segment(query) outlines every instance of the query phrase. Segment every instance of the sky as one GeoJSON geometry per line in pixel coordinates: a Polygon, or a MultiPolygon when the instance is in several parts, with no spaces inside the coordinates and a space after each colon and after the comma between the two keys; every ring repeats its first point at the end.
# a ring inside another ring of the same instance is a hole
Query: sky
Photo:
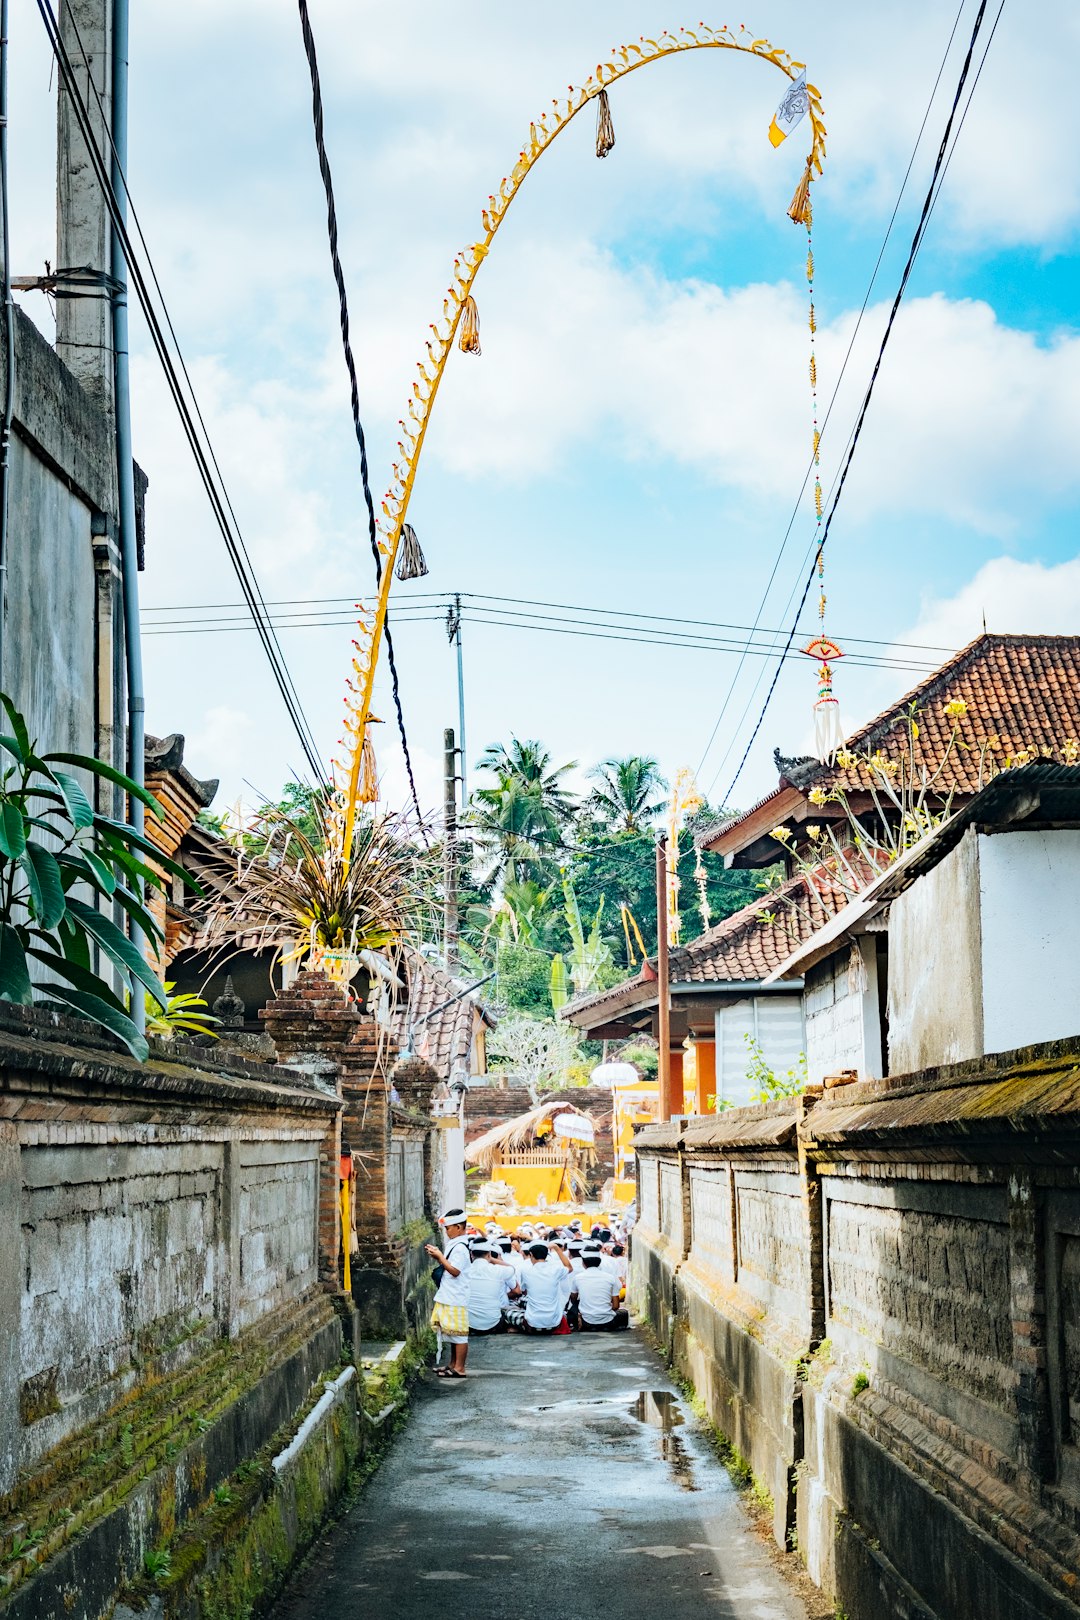
{"type": "MultiPolygon", "coordinates": [[[[424,809],[441,803],[442,729],[457,722],[456,667],[434,598],[463,592],[468,769],[491,743],[534,737],[578,773],[609,756],[654,755],[669,776],[688,765],[711,800],[746,806],[776,786],[772,753],[809,749],[817,673],[808,659],[788,661],[744,769],[734,782],[776,659],[600,638],[618,613],[788,631],[814,539],[813,502],[802,486],[810,440],[805,233],[785,217],[809,145],[806,124],[775,151],[766,130],[786,82],[775,68],[732,52],[699,51],[651,65],[611,89],[616,149],[598,163],[591,111],[571,123],[525,182],[476,281],[483,355],[453,354],[433,416],[410,513],[431,569],[425,580],[395,587],[396,645],[409,738],[424,809]],[[481,597],[572,605],[589,636],[482,622],[481,597]]],[[[838,664],[835,687],[848,730],[864,722],[981,631],[1076,632],[1080,615],[1080,166],[1067,119],[1080,40],[1080,7],[1046,0],[1034,29],[1028,7],[1005,3],[906,293],[828,543],[827,628],[849,652],[878,662],[838,664]]],[[[374,585],[297,10],[290,0],[146,0],[132,11],[130,187],[262,591],[270,603],[361,599],[374,585]]],[[[699,20],[651,0],[552,0],[534,9],[461,1],[311,0],[375,503],[386,488],[412,379],[458,252],[481,235],[480,210],[515,161],[531,121],[622,43],[699,20]]],[[[824,176],[813,186],[818,368],[824,488],[832,487],[885,328],[979,4],[924,0],[898,7],[755,0],[743,21],[803,62],[822,96],[829,138],[824,176]]],[[[223,780],[216,806],[274,795],[305,763],[254,632],[175,628],[240,595],[140,317],[133,331],[134,446],[150,481],[143,597],[149,730],[185,733],[190,769],[223,780]]],[[[12,8],[10,140],[13,270],[27,276],[54,258],[55,85],[36,7],[12,8]]],[[[346,608],[327,626],[282,628],[281,644],[324,756],[337,753],[351,637],[346,608]]],[[[378,757],[387,802],[404,800],[404,774],[385,669],[377,682],[378,757]]],[[[39,293],[19,300],[51,339],[51,310],[39,293]]],[[[813,591],[797,644],[816,629],[813,591]]]]}

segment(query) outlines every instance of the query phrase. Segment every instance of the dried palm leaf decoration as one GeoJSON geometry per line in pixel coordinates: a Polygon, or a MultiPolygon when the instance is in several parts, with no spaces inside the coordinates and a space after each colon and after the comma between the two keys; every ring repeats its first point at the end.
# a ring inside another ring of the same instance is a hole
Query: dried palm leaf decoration
{"type": "Polygon", "coordinates": [[[477,307],[474,299],[470,294],[465,300],[462,311],[459,347],[462,352],[480,355],[481,351],[479,332],[479,320],[477,307]]]}
{"type": "Polygon", "coordinates": [[[789,217],[794,223],[803,225],[809,229],[811,222],[810,185],[812,177],[811,160],[808,159],[804,172],[797,187],[788,212],[789,217]]]}
{"type": "Polygon", "coordinates": [[[616,141],[607,89],[601,89],[597,97],[596,156],[602,159],[606,157],[614,147],[616,141]]]}
{"type": "Polygon", "coordinates": [[[429,570],[414,529],[410,523],[404,523],[399,550],[399,560],[394,573],[399,581],[406,581],[426,576],[429,570]]]}

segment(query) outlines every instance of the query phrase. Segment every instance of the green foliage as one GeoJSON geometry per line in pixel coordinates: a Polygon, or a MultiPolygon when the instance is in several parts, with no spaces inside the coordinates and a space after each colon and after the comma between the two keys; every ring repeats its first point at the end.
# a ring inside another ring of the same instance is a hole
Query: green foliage
{"type": "Polygon", "coordinates": [[[495,990],[498,1001],[513,1009],[541,1018],[549,1016],[552,1010],[551,993],[551,957],[540,951],[517,945],[503,945],[496,951],[495,960],[498,975],[495,990]]]}
{"type": "Polygon", "coordinates": [[[634,834],[638,833],[655,819],[664,806],[664,791],[668,785],[661,775],[657,760],[644,756],[632,756],[624,758],[608,758],[588,773],[596,784],[587,803],[587,808],[607,829],[634,834]]]}
{"type": "Polygon", "coordinates": [[[657,1079],[659,1068],[659,1055],[656,1049],[643,1045],[630,1045],[621,1049],[617,1055],[617,1060],[632,1063],[639,1071],[645,1080],[657,1079]]]}
{"type": "Polygon", "coordinates": [[[856,1375],[853,1381],[852,1392],[856,1397],[870,1387],[870,1380],[869,1376],[866,1372],[861,1370],[856,1375]]]}
{"type": "Polygon", "coordinates": [[[187,1033],[218,1039],[214,1028],[221,1021],[208,1011],[205,999],[193,993],[175,993],[175,983],[165,980],[166,1006],[162,1009],[147,995],[146,1000],[147,1019],[146,1028],[148,1033],[165,1037],[187,1033]]]}
{"type": "Polygon", "coordinates": [[[746,1073],[748,1079],[757,1084],[757,1090],[751,1094],[751,1101],[763,1104],[775,1100],[802,1095],[808,1082],[806,1054],[801,1054],[795,1066],[787,1071],[783,1077],[777,1076],[768,1064],[758,1042],[747,1033],[744,1037],[749,1055],[746,1073]]]}
{"type": "Polygon", "coordinates": [[[113,919],[112,911],[118,907],[153,945],[161,942],[161,933],[138,892],[144,883],[165,889],[168,874],[188,881],[180,868],[160,855],[151,841],[126,823],[97,813],[77,780],[63,767],[74,766],[118,787],[160,817],[162,812],[151,794],[102,761],[66,752],[39,755],[22,717],[6,695],[0,694],[12,735],[0,736],[0,748],[10,761],[0,773],[0,999],[26,1005],[36,998],[54,1001],[115,1033],[138,1059],[146,1059],[147,1045],[128,1013],[125,1001],[92,965],[95,951],[126,987],[138,981],[155,1003],[164,1008],[166,995],[140,949],[113,919]],[[30,962],[47,969],[51,979],[35,986],[30,977],[30,962]],[[106,902],[106,911],[87,901],[106,902]]]}
{"type": "Polygon", "coordinates": [[[143,1564],[144,1572],[147,1577],[159,1584],[165,1581],[171,1573],[172,1563],[170,1550],[166,1548],[148,1550],[145,1554],[143,1564]]]}

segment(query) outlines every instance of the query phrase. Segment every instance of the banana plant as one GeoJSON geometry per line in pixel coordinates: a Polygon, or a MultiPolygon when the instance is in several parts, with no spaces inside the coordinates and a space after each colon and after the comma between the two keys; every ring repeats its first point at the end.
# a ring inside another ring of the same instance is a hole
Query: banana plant
{"type": "Polygon", "coordinates": [[[36,1000],[57,1002],[114,1033],[141,1062],[149,1054],[146,1041],[129,1015],[126,992],[148,995],[164,1012],[169,998],[139,947],[108,914],[118,907],[152,945],[160,945],[162,934],[138,892],[142,883],[164,890],[171,875],[195,887],[180,867],[163,856],[149,839],[125,822],[97,813],[70,767],[80,769],[140,800],[160,820],[164,814],[152,794],[106,763],[71,751],[40,754],[30,739],[24,719],[7,695],[0,697],[12,735],[0,735],[0,972],[0,1000],[26,1005],[36,1000]],[[121,988],[119,995],[95,967],[95,953],[116,971],[121,988]],[[48,977],[31,981],[31,965],[47,970],[48,977]]]}
{"type": "Polygon", "coordinates": [[[567,969],[576,996],[599,988],[603,970],[612,964],[612,951],[600,933],[605,897],[601,895],[594,919],[586,936],[572,879],[565,867],[561,873],[567,925],[571,940],[567,969]]]}

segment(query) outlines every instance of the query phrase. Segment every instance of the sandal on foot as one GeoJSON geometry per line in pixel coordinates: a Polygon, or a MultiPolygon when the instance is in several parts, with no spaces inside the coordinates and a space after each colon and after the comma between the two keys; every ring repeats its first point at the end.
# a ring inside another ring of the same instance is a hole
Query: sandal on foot
{"type": "Polygon", "coordinates": [[[448,1367],[436,1369],[435,1376],[443,1380],[452,1379],[465,1379],[465,1374],[448,1367]]]}

